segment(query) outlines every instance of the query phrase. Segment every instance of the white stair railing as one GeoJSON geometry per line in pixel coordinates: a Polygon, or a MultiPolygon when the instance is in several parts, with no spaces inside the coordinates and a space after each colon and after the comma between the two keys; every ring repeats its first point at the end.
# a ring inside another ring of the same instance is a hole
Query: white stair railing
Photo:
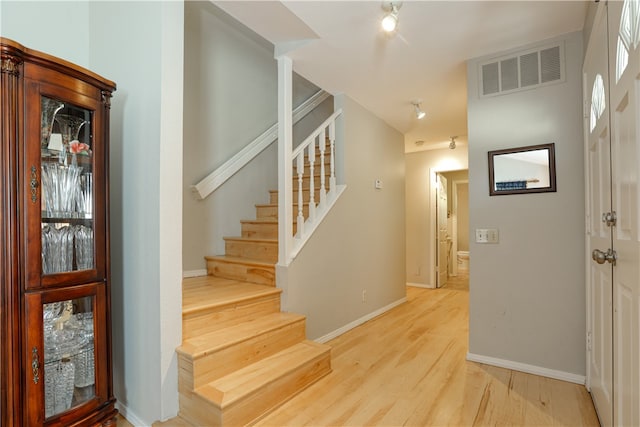
{"type": "MultiPolygon", "coordinates": [[[[247,164],[265,149],[278,139],[278,124],[276,123],[256,138],[235,155],[191,188],[199,199],[204,199],[222,185],[227,180],[247,164]]],[[[331,95],[321,89],[312,96],[297,107],[293,112],[293,123],[295,124],[308,114],[331,95]]]]}
{"type": "Polygon", "coordinates": [[[344,186],[338,186],[335,175],[336,149],[336,120],[342,115],[342,110],[338,110],[333,114],[299,145],[292,151],[293,167],[295,172],[293,176],[297,178],[297,184],[293,191],[296,195],[291,199],[297,201],[296,231],[294,237],[293,245],[289,259],[293,259],[303,246],[335,202],[340,193],[344,190],[344,186]],[[319,168],[319,184],[316,184],[316,177],[315,172],[319,168]],[[305,202],[308,206],[308,214],[305,218],[304,211],[305,202]],[[309,195],[306,203],[305,192],[309,195]],[[305,187],[305,177],[309,185],[305,187]],[[327,175],[327,166],[329,167],[327,175]]]}

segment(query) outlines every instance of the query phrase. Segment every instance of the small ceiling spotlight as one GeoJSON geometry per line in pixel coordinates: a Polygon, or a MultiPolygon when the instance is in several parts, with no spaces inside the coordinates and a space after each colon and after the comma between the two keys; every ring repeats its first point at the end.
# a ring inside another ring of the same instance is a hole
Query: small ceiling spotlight
{"type": "Polygon", "coordinates": [[[421,102],[417,101],[412,102],[412,103],[414,106],[416,117],[416,118],[420,120],[424,118],[426,115],[426,113],[420,108],[421,102]]]}
{"type": "Polygon", "coordinates": [[[449,145],[449,148],[453,150],[454,149],[456,148],[456,143],[455,138],[456,140],[457,136],[452,136],[450,137],[451,141],[449,145]]]}
{"type": "Polygon", "coordinates": [[[383,9],[387,12],[382,19],[381,24],[383,31],[390,33],[396,30],[398,23],[398,12],[403,2],[392,2],[383,2],[383,9]]]}

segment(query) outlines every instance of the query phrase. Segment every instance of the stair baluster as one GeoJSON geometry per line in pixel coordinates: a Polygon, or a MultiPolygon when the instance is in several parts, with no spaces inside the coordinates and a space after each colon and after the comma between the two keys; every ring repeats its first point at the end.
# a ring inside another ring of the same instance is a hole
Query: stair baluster
{"type": "Polygon", "coordinates": [[[326,191],[325,180],[326,180],[325,173],[325,162],[326,140],[326,129],[322,129],[319,138],[320,164],[320,170],[321,168],[320,177],[321,182],[320,189],[320,202],[321,207],[324,207],[326,200],[326,191]]]}
{"type": "Polygon", "coordinates": [[[309,146],[308,150],[309,164],[309,172],[310,176],[309,183],[309,218],[310,222],[315,222],[315,213],[316,208],[315,199],[314,176],[315,152],[315,137],[313,141],[309,146]]]}
{"type": "Polygon", "coordinates": [[[333,197],[335,193],[336,188],[335,165],[335,121],[332,121],[329,126],[330,151],[330,168],[329,191],[333,197]]]}
{"type": "Polygon", "coordinates": [[[298,237],[304,235],[304,223],[305,221],[303,213],[303,209],[304,205],[303,200],[303,186],[304,164],[304,153],[302,152],[297,156],[296,161],[297,162],[296,169],[298,177],[298,206],[297,225],[297,229],[296,236],[298,237]]]}

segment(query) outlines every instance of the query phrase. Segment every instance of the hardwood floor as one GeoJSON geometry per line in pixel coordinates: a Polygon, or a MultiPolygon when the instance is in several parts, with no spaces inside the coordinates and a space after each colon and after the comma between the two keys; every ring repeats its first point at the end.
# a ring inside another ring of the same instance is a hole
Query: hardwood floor
{"type": "MultiPolygon", "coordinates": [[[[373,320],[331,341],[333,372],[257,422],[256,426],[461,426],[507,425],[528,426],[597,426],[598,422],[590,397],[584,386],[466,361],[468,334],[468,279],[460,275],[443,288],[435,290],[408,287],[407,294],[408,302],[373,320]]],[[[178,426],[179,419],[157,425],[178,426]]]]}

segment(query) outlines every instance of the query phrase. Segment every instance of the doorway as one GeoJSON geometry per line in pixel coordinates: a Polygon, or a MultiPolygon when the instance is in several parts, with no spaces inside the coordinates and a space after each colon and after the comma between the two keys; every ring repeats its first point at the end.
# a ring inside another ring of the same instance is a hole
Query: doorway
{"type": "Polygon", "coordinates": [[[451,278],[462,274],[468,277],[469,253],[469,218],[468,195],[468,170],[457,170],[436,172],[436,180],[435,233],[436,239],[435,264],[436,287],[442,287],[447,285],[451,278]]]}

